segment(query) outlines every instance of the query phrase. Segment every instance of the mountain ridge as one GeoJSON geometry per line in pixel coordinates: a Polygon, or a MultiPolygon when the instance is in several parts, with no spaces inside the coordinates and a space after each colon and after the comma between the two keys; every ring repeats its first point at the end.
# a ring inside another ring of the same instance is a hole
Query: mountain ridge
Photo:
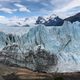
{"type": "Polygon", "coordinates": [[[76,21],[79,21],[80,23],[80,13],[78,13],[65,19],[63,20],[66,21],[70,21],[72,23],[76,21]]]}

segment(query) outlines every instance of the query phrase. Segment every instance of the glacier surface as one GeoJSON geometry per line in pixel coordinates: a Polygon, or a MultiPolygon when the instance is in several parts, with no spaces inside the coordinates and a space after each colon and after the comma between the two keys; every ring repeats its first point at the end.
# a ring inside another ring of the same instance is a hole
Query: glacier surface
{"type": "MultiPolygon", "coordinates": [[[[47,27],[43,25],[39,25],[30,27],[26,28],[28,27],[21,27],[17,28],[13,27],[4,27],[0,26],[0,50],[2,51],[3,48],[7,46],[6,43],[6,41],[9,47],[9,45],[18,44],[20,49],[20,51],[17,47],[17,51],[19,54],[16,55],[22,58],[19,59],[23,58],[23,56],[24,55],[20,54],[22,52],[26,53],[24,52],[29,49],[34,49],[34,51],[37,47],[37,46],[41,45],[41,47],[48,51],[52,54],[55,54],[58,58],[58,62],[56,66],[52,66],[49,70],[49,72],[75,72],[80,71],[80,22],[76,22],[72,23],[65,21],[63,25],[61,26],[51,26],[51,27],[49,26],[47,27]],[[14,35],[11,39],[10,41],[10,39],[9,34],[13,34],[14,35]],[[12,40],[13,38],[14,40],[13,42],[12,40]]],[[[17,63],[23,66],[25,66],[23,62],[23,64],[17,63]]],[[[12,62],[15,63],[15,61],[12,62]]]]}

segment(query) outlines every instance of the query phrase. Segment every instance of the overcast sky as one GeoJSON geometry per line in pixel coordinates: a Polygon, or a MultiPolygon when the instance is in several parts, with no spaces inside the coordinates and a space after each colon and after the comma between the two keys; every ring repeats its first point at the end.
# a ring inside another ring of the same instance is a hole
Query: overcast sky
{"type": "Polygon", "coordinates": [[[80,12],[80,0],[0,0],[0,21],[3,21],[1,20],[5,21],[5,19],[7,20],[8,18],[12,18],[12,19],[16,17],[20,18],[27,17],[31,17],[35,16],[33,17],[40,16],[44,16],[48,15],[55,14],[61,17],[61,18],[65,18],[66,17],[77,13],[80,12]]]}

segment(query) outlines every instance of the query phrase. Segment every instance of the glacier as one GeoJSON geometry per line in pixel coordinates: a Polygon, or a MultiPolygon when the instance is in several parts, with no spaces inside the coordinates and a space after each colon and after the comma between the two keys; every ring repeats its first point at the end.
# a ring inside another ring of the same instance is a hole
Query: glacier
{"type": "MultiPolygon", "coordinates": [[[[67,21],[66,20],[62,26],[47,26],[47,27],[41,24],[29,27],[17,27],[19,28],[11,27],[1,27],[0,25],[0,52],[3,51],[4,51],[8,49],[7,47],[9,47],[9,51],[11,49],[10,45],[12,46],[16,46],[15,48],[12,48],[12,52],[14,52],[14,49],[16,50],[18,54],[14,55],[17,56],[15,55],[19,56],[17,57],[20,62],[20,59],[23,59],[21,60],[23,63],[16,63],[18,64],[23,67],[24,66],[26,65],[24,64],[23,60],[24,55],[20,53],[25,53],[25,51],[30,49],[30,50],[34,49],[32,50],[36,51],[36,49],[40,44],[41,48],[42,48],[48,51],[52,54],[55,54],[57,56],[58,60],[58,62],[56,66],[52,66],[49,70],[49,72],[75,72],[80,71],[80,42],[79,44],[80,38],[80,22],[77,22],[71,23],[67,21]],[[12,39],[11,37],[11,41],[9,35],[9,34],[13,34],[12,39]],[[13,40],[14,37],[14,42],[13,40]],[[7,42],[8,44],[5,43],[7,42]]],[[[33,69],[34,68],[33,64],[29,65],[28,66],[28,67],[33,69]]],[[[17,62],[12,60],[10,60],[14,63],[15,63],[17,62]]],[[[26,53],[25,55],[27,55],[26,53]]]]}

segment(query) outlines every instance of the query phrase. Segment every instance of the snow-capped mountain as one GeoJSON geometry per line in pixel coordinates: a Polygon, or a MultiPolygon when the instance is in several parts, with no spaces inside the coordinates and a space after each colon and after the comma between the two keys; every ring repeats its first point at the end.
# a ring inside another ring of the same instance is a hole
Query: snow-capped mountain
{"type": "Polygon", "coordinates": [[[58,16],[54,18],[49,18],[49,20],[45,22],[45,25],[48,26],[61,26],[62,25],[64,21],[60,18],[58,16]]]}
{"type": "Polygon", "coordinates": [[[61,26],[63,23],[65,21],[57,16],[51,15],[51,16],[46,18],[40,17],[39,16],[36,22],[36,24],[44,24],[46,26],[61,26]]]}
{"type": "Polygon", "coordinates": [[[13,27],[29,27],[29,24],[26,22],[29,22],[29,18],[25,18],[21,19],[17,19],[15,20],[16,19],[12,20],[14,19],[10,20],[9,19],[9,23],[8,26],[13,27]]]}
{"type": "Polygon", "coordinates": [[[40,15],[36,21],[36,24],[44,24],[46,20],[42,17],[40,15]]]}

